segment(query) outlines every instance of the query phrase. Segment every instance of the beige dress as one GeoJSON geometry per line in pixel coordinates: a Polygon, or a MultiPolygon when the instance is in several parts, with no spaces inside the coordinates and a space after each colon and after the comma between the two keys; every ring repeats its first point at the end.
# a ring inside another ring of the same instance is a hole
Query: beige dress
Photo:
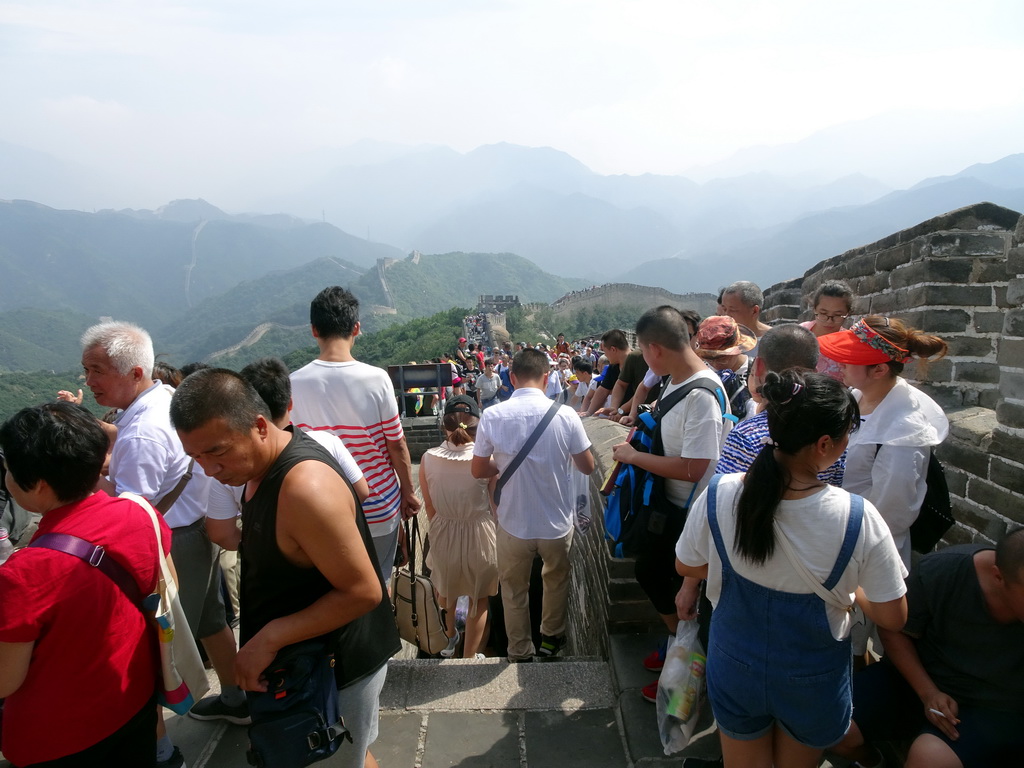
{"type": "Polygon", "coordinates": [[[433,583],[439,594],[452,605],[460,595],[468,595],[472,601],[471,615],[477,615],[476,599],[496,594],[498,588],[495,523],[488,502],[488,480],[473,478],[470,467],[473,453],[473,443],[456,447],[445,441],[441,446],[428,450],[421,459],[421,466],[425,476],[431,501],[436,513],[429,526],[430,549],[425,563],[431,570],[433,583]]]}

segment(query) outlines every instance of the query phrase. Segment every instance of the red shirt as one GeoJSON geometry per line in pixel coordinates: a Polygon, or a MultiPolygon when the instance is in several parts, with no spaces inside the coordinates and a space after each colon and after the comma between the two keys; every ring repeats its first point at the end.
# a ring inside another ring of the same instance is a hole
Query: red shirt
{"type": "MultiPolygon", "coordinates": [[[[0,568],[0,642],[35,642],[27,677],[19,689],[5,700],[2,752],[16,766],[51,760],[80,752],[114,733],[139,711],[156,690],[156,642],[141,611],[133,605],[111,579],[74,556],[42,548],[26,548],[15,552],[0,568]],[[67,702],[78,703],[70,715],[67,702]]],[[[69,533],[101,546],[134,576],[144,595],[154,591],[159,571],[156,540],[150,516],[136,502],[96,493],[82,501],[51,510],[43,516],[33,540],[44,533],[69,533]]],[[[170,551],[171,533],[161,518],[161,534],[165,552],[170,551]]]]}

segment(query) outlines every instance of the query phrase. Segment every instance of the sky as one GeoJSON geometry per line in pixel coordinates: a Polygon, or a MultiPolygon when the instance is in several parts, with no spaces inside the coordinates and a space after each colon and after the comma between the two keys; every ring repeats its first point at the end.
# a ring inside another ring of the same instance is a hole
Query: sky
{"type": "Polygon", "coordinates": [[[598,173],[685,173],[697,179],[755,169],[766,148],[803,141],[817,134],[870,124],[870,142],[886,142],[885,125],[893,125],[893,147],[859,146],[848,164],[899,186],[931,167],[941,174],[1024,150],[1024,4],[1017,0],[863,0],[857,4],[801,0],[463,0],[288,0],[179,0],[0,0],[0,140],[136,180],[140,205],[181,196],[227,197],[240,205],[261,168],[273,169],[366,139],[405,145],[446,145],[463,152],[499,141],[564,150],[598,173]]]}

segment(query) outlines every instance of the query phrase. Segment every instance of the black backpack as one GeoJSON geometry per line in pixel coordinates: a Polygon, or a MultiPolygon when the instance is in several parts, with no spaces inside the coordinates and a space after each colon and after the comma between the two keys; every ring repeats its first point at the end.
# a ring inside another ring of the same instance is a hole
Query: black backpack
{"type": "MultiPolygon", "coordinates": [[[[665,478],[633,465],[622,465],[615,483],[616,487],[609,498],[605,512],[606,536],[615,542],[615,556],[631,556],[645,547],[650,538],[671,537],[674,541],[681,534],[687,511],[697,486],[696,482],[685,507],[677,505],[668,499],[665,489],[665,478]]],[[[635,430],[630,443],[636,450],[657,455],[665,455],[661,434],[661,419],[691,392],[699,388],[712,392],[718,400],[723,419],[735,422],[737,418],[728,412],[728,400],[722,385],[704,377],[700,377],[665,396],[660,396],[654,410],[638,414],[635,430]]]]}

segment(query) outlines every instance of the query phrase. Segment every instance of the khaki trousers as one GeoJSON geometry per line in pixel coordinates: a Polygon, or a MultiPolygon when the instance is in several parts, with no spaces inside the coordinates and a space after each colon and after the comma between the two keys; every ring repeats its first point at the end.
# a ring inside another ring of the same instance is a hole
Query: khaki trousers
{"type": "Polygon", "coordinates": [[[539,555],[542,560],[543,599],[541,633],[550,636],[564,635],[568,594],[570,583],[570,552],[574,531],[559,539],[520,539],[509,534],[499,525],[497,529],[497,557],[508,644],[508,658],[513,659],[528,658],[535,654],[531,631],[529,603],[529,584],[534,556],[539,555]]]}

